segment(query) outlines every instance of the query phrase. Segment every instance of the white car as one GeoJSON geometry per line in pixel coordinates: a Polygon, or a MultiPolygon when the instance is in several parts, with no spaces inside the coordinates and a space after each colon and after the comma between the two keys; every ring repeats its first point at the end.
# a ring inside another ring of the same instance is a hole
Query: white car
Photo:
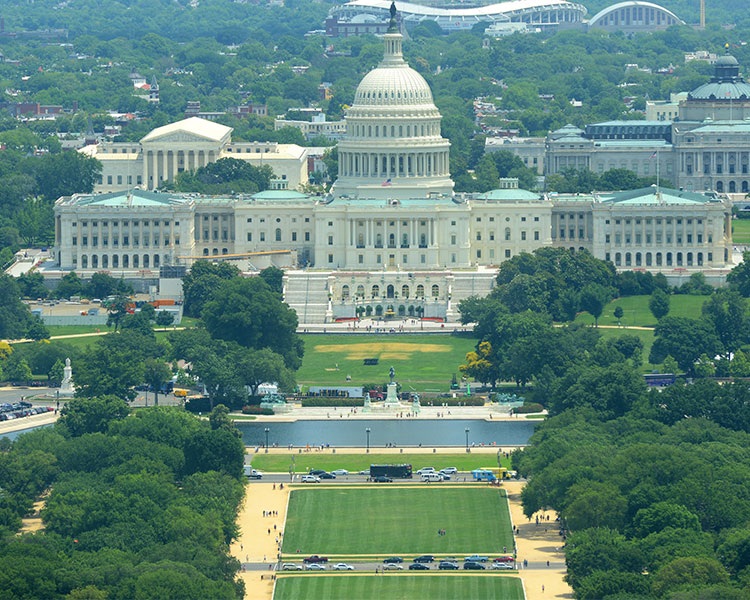
{"type": "Polygon", "coordinates": [[[436,472],[434,467],[424,467],[417,471],[417,474],[422,475],[426,474],[427,473],[434,473],[436,472]]]}
{"type": "Polygon", "coordinates": [[[395,563],[388,563],[383,566],[383,569],[388,570],[402,570],[404,569],[403,565],[395,563]]]}
{"type": "Polygon", "coordinates": [[[421,475],[421,480],[425,482],[439,482],[444,480],[446,476],[436,472],[426,472],[421,475]]]}
{"type": "Polygon", "coordinates": [[[326,570],[326,565],[318,563],[312,563],[306,565],[307,570],[326,570]]]}
{"type": "Polygon", "coordinates": [[[455,467],[447,467],[440,470],[440,473],[442,473],[446,475],[451,475],[457,473],[457,468],[455,467]]]}
{"type": "Polygon", "coordinates": [[[282,570],[288,571],[293,570],[303,570],[303,569],[302,565],[295,563],[286,563],[282,565],[282,570]]]}
{"type": "Polygon", "coordinates": [[[320,480],[321,481],[319,477],[314,475],[304,475],[302,478],[302,483],[320,483],[320,480]]]}
{"type": "Polygon", "coordinates": [[[338,563],[333,566],[333,569],[338,571],[345,570],[354,570],[354,566],[344,563],[338,563]]]}
{"type": "Polygon", "coordinates": [[[339,469],[331,471],[332,474],[338,476],[344,475],[348,475],[349,473],[347,470],[343,469],[339,469]]]}
{"type": "Polygon", "coordinates": [[[494,562],[491,567],[492,569],[497,570],[513,570],[514,566],[510,563],[508,563],[494,562]]]}
{"type": "Polygon", "coordinates": [[[361,475],[365,475],[369,476],[370,474],[369,468],[368,470],[363,470],[358,473],[361,475]]]}

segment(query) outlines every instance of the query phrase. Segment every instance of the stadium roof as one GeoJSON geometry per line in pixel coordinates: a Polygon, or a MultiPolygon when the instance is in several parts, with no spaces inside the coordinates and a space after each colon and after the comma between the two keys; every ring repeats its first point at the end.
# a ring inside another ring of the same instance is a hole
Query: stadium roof
{"type": "MultiPolygon", "coordinates": [[[[470,8],[452,8],[448,9],[425,6],[414,3],[395,1],[396,8],[398,13],[437,17],[441,16],[454,17],[476,17],[489,16],[530,9],[565,5],[581,8],[585,13],[585,9],[580,5],[563,0],[511,0],[505,2],[470,8]]],[[[353,0],[341,6],[348,7],[374,8],[388,11],[392,0],[353,0]]]]}
{"type": "Polygon", "coordinates": [[[668,14],[674,18],[679,23],[684,24],[684,21],[681,19],[671,11],[663,7],[653,3],[639,0],[629,0],[629,1],[618,3],[605,8],[592,17],[589,22],[591,26],[603,17],[620,9],[634,7],[642,7],[653,8],[668,14]]]}

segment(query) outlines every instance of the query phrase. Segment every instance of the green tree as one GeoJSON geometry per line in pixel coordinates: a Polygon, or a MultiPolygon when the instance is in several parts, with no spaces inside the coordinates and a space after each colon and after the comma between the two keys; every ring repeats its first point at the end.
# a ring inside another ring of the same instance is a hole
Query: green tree
{"type": "Polygon", "coordinates": [[[40,317],[36,315],[32,315],[27,332],[28,337],[36,341],[47,339],[50,337],[49,331],[40,317]]]}
{"type": "Polygon", "coordinates": [[[165,310],[161,310],[156,313],[156,324],[161,328],[168,327],[173,324],[174,320],[174,314],[170,311],[165,310]]]}
{"type": "Polygon", "coordinates": [[[223,281],[231,279],[239,274],[237,267],[227,262],[215,263],[201,260],[194,262],[190,270],[183,279],[184,309],[186,315],[199,318],[206,302],[210,300],[216,290],[223,281]]]}
{"type": "Polygon", "coordinates": [[[611,294],[609,289],[596,283],[592,283],[583,288],[581,292],[580,301],[581,308],[591,314],[595,319],[595,327],[598,327],[598,319],[601,315],[604,308],[611,298],[611,294]]]}
{"type": "Polygon", "coordinates": [[[653,364],[661,363],[669,354],[675,359],[682,370],[692,374],[695,361],[704,353],[710,356],[714,356],[721,351],[721,344],[711,324],[701,319],[691,319],[683,317],[666,316],[660,320],[655,329],[655,340],[650,351],[649,362],[653,364]]]}
{"type": "Polygon", "coordinates": [[[618,320],[618,324],[622,318],[624,314],[623,308],[619,305],[615,307],[614,312],[614,317],[618,320]]]}
{"type": "Polygon", "coordinates": [[[658,320],[667,315],[670,308],[670,297],[662,290],[657,288],[651,295],[649,302],[649,308],[653,315],[658,320]]]}
{"type": "Polygon", "coordinates": [[[260,275],[272,291],[277,294],[279,298],[282,298],[284,271],[272,265],[260,271],[259,275],[260,275]]]}
{"type": "Polygon", "coordinates": [[[695,375],[700,378],[711,377],[715,376],[716,369],[714,364],[712,360],[704,353],[699,357],[695,366],[695,375]]]}
{"type": "Polygon", "coordinates": [[[23,383],[27,383],[31,381],[33,377],[32,372],[27,362],[22,358],[17,355],[12,355],[5,363],[3,366],[3,371],[5,376],[9,381],[23,383]]]}
{"type": "Polygon", "coordinates": [[[144,380],[152,389],[154,393],[154,402],[158,407],[158,395],[163,385],[169,381],[171,377],[171,373],[168,367],[164,361],[154,358],[148,358],[144,364],[144,380]]]}
{"type": "Polygon", "coordinates": [[[662,365],[662,369],[663,373],[671,374],[675,374],[679,373],[679,366],[677,362],[671,355],[667,355],[664,359],[662,365]]]}
{"type": "Polygon", "coordinates": [[[750,340],[750,315],[748,311],[747,300],[736,291],[723,289],[717,291],[703,304],[702,315],[713,327],[721,342],[724,351],[727,356],[731,353],[750,340]]]}
{"type": "Polygon", "coordinates": [[[83,283],[75,272],[71,271],[70,273],[64,274],[54,291],[55,296],[58,298],[68,298],[81,295],[83,287],[83,283]]]}
{"type": "Polygon", "coordinates": [[[465,359],[465,363],[458,368],[465,376],[470,377],[486,385],[494,386],[497,379],[497,374],[496,367],[492,361],[492,347],[490,343],[485,341],[479,344],[477,350],[467,353],[465,359]]]}
{"type": "Polygon", "coordinates": [[[27,332],[31,316],[28,307],[21,302],[20,293],[18,286],[12,277],[3,273],[0,277],[0,338],[9,339],[15,339],[22,338],[27,332]]]}
{"type": "Polygon", "coordinates": [[[700,522],[697,516],[689,510],[685,506],[668,502],[657,502],[646,508],[639,509],[633,520],[634,532],[640,537],[645,537],[650,534],[659,532],[667,528],[682,529],[700,531],[700,522]]]}
{"type": "Polygon", "coordinates": [[[35,163],[34,174],[40,194],[49,202],[53,202],[62,196],[68,196],[78,193],[91,193],[98,178],[101,173],[101,162],[77,152],[64,152],[57,154],[46,154],[42,160],[35,163]]]}
{"type": "Polygon", "coordinates": [[[64,375],[64,362],[58,358],[48,373],[48,379],[53,383],[58,385],[62,382],[64,375]]]}
{"type": "Polygon", "coordinates": [[[106,433],[111,422],[126,418],[130,411],[125,401],[114,396],[98,396],[89,398],[76,398],[67,402],[61,410],[58,422],[66,428],[70,435],[77,437],[89,433],[106,433]]]}
{"type": "Polygon", "coordinates": [[[126,316],[128,307],[131,302],[129,298],[123,294],[119,294],[110,301],[106,308],[108,312],[107,326],[113,326],[115,332],[117,332],[121,323],[126,316]]]}
{"type": "Polygon", "coordinates": [[[741,350],[737,350],[734,354],[729,366],[730,374],[734,377],[750,377],[750,361],[748,361],[747,356],[741,350]]]}
{"type": "Polygon", "coordinates": [[[731,288],[736,290],[745,298],[750,297],[750,251],[745,250],[743,253],[743,261],[733,268],[727,276],[727,282],[731,288]]]}
{"type": "Polygon", "coordinates": [[[729,575],[722,565],[715,558],[701,557],[682,557],[674,560],[664,565],[653,575],[652,590],[658,596],[664,596],[669,592],[696,586],[728,583],[729,575]]]}
{"type": "Polygon", "coordinates": [[[257,395],[258,388],[262,383],[269,382],[277,383],[280,389],[285,390],[293,389],[295,382],[293,371],[286,366],[282,356],[267,348],[256,350],[237,347],[230,353],[237,379],[244,385],[248,387],[252,396],[257,395]]]}

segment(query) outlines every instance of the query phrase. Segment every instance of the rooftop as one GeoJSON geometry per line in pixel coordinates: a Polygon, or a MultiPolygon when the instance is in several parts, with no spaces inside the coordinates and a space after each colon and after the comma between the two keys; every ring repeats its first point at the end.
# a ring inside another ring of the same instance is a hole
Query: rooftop
{"type": "Polygon", "coordinates": [[[141,143],[156,141],[161,138],[177,133],[185,133],[216,142],[222,141],[230,135],[232,128],[204,119],[197,117],[192,117],[187,119],[182,120],[160,127],[154,129],[141,139],[141,143]]]}
{"type": "Polygon", "coordinates": [[[650,187],[620,192],[603,192],[596,195],[601,202],[622,205],[687,205],[704,204],[721,202],[720,199],[702,194],[661,187],[652,186],[650,187]]]}

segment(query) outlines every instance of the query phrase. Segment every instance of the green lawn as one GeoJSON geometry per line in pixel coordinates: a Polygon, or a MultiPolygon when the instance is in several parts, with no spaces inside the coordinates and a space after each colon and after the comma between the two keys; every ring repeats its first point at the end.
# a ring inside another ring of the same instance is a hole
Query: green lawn
{"type": "MultiPolygon", "coordinates": [[[[599,325],[617,325],[618,321],[613,314],[616,307],[620,305],[625,313],[620,323],[624,326],[654,327],[657,321],[648,308],[649,295],[640,295],[615,299],[605,307],[599,321],[599,325]]],[[[670,295],[670,316],[677,316],[695,318],[700,317],[702,305],[708,300],[709,296],[670,295]]],[[[584,312],[577,315],[576,322],[588,324],[594,324],[594,319],[590,314],[584,312]]]]}
{"type": "MultiPolygon", "coordinates": [[[[492,454],[400,454],[349,454],[321,455],[307,453],[295,455],[258,454],[252,458],[252,467],[265,472],[289,472],[292,455],[295,460],[295,472],[303,473],[315,468],[329,471],[342,468],[355,473],[369,468],[370,464],[412,464],[414,471],[426,466],[432,466],[437,470],[446,467],[455,467],[461,471],[469,471],[477,468],[497,466],[497,456],[492,454]]],[[[501,455],[501,465],[510,469],[510,460],[501,455]]]]}
{"type": "Polygon", "coordinates": [[[293,554],[297,552],[340,555],[373,554],[377,555],[404,554],[429,554],[500,553],[504,546],[513,549],[513,541],[504,489],[486,487],[470,488],[452,488],[446,485],[419,484],[426,487],[415,488],[309,489],[291,491],[282,552],[293,554]],[[446,535],[438,535],[437,530],[446,529],[446,535]]]}
{"type": "Polygon", "coordinates": [[[732,219],[732,238],[734,243],[743,244],[750,243],[750,219],[732,219]]]}
{"type": "Polygon", "coordinates": [[[315,574],[311,576],[287,576],[279,577],[276,583],[273,600],[299,600],[304,599],[327,600],[373,600],[377,599],[398,600],[450,600],[463,599],[486,600],[524,600],[524,594],[520,579],[516,577],[500,576],[448,576],[442,575],[400,576],[324,576],[315,574]]]}
{"type": "Polygon", "coordinates": [[[405,391],[448,391],[452,373],[460,377],[458,368],[464,361],[466,354],[474,349],[476,342],[473,338],[448,335],[301,335],[305,345],[305,354],[302,366],[297,373],[297,381],[304,385],[359,385],[369,383],[382,383],[388,380],[388,370],[392,365],[395,369],[397,378],[405,391]],[[380,358],[379,364],[374,366],[363,366],[363,358],[380,358]],[[347,381],[347,374],[352,380],[347,381]]]}

